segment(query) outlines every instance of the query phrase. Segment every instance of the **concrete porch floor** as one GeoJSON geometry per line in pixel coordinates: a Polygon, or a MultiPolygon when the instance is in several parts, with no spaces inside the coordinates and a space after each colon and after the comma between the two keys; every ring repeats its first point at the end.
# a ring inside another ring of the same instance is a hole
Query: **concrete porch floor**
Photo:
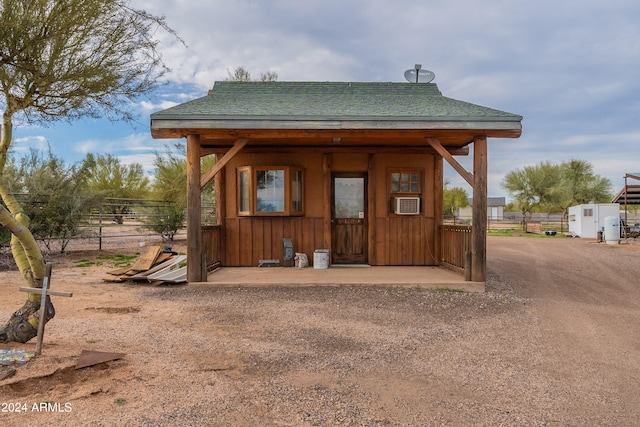
{"type": "Polygon", "coordinates": [[[215,287],[248,287],[271,286],[285,287],[308,286],[372,286],[413,287],[427,289],[440,289],[463,290],[468,292],[481,293],[485,290],[485,282],[465,282],[462,275],[441,267],[403,266],[337,266],[333,265],[326,269],[315,269],[311,267],[300,269],[293,267],[223,267],[213,272],[209,273],[207,282],[190,283],[215,287]]]}

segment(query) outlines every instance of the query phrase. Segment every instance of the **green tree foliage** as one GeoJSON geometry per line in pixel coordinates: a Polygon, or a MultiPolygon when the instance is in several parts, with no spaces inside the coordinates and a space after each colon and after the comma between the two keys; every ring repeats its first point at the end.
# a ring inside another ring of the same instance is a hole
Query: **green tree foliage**
{"type": "Polygon", "coordinates": [[[552,205],[556,203],[560,195],[561,173],[560,167],[547,162],[543,162],[538,165],[529,166],[509,172],[502,181],[503,188],[507,190],[513,199],[513,203],[520,211],[524,219],[530,217],[537,207],[546,204],[552,205]]]}
{"type": "Polygon", "coordinates": [[[468,199],[467,191],[460,187],[447,188],[449,187],[445,186],[443,194],[443,209],[445,218],[455,218],[456,213],[459,208],[469,207],[468,199]]]}
{"type": "Polygon", "coordinates": [[[107,205],[108,213],[113,214],[113,220],[119,224],[123,223],[124,216],[131,213],[131,207],[128,199],[139,199],[147,197],[149,190],[149,178],[145,176],[142,164],[134,163],[128,165],[122,164],[119,158],[110,154],[95,156],[89,153],[83,162],[89,173],[87,180],[87,188],[90,193],[105,198],[116,199],[107,205]]]}
{"type": "MultiPolygon", "coordinates": [[[[227,70],[228,77],[224,80],[228,81],[247,82],[252,81],[251,74],[244,66],[234,67],[233,72],[227,70]]],[[[269,71],[265,73],[261,73],[259,80],[263,82],[268,82],[277,81],[279,75],[274,71],[269,71]]]]}
{"type": "MultiPolygon", "coordinates": [[[[176,232],[185,225],[187,205],[187,190],[186,153],[184,144],[176,144],[173,150],[167,148],[164,153],[156,153],[155,162],[155,175],[149,197],[154,200],[159,200],[168,203],[169,208],[163,213],[158,221],[154,220],[147,227],[161,234],[171,241],[176,232]]],[[[214,206],[212,181],[202,191],[202,207],[214,206]]],[[[206,156],[201,159],[201,174],[209,170],[215,165],[215,156],[206,156]]],[[[206,216],[215,216],[215,212],[209,212],[206,216]]]]}
{"type": "Polygon", "coordinates": [[[573,159],[560,165],[562,172],[562,183],[564,202],[561,206],[570,206],[592,202],[599,203],[607,203],[611,201],[612,197],[612,187],[611,183],[608,179],[594,173],[592,165],[586,161],[573,159]]]}
{"type": "Polygon", "coordinates": [[[598,203],[611,201],[611,184],[609,180],[593,173],[593,168],[590,163],[582,160],[571,160],[560,164],[553,164],[549,162],[542,162],[537,165],[529,166],[509,172],[503,180],[502,185],[510,194],[513,199],[512,205],[522,213],[523,218],[530,217],[532,213],[538,210],[567,212],[568,207],[592,201],[598,203]]]}
{"type": "Polygon", "coordinates": [[[592,165],[586,161],[573,159],[560,165],[561,171],[561,187],[559,192],[559,196],[555,204],[548,210],[557,210],[562,212],[565,221],[568,215],[568,209],[572,206],[591,202],[600,203],[607,203],[611,201],[612,197],[611,193],[612,187],[609,180],[598,175],[594,174],[592,165]]]}
{"type": "MultiPolygon", "coordinates": [[[[157,88],[161,77],[167,70],[160,58],[154,36],[160,26],[173,34],[162,18],[131,7],[128,0],[1,0],[0,5],[0,106],[3,110],[0,147],[0,223],[12,233],[12,254],[27,286],[38,288],[42,286],[45,273],[44,258],[29,228],[29,219],[9,188],[4,173],[13,137],[14,117],[20,117],[28,122],[44,123],[59,120],[69,120],[85,116],[132,120],[130,103],[142,94],[148,93],[157,88]]],[[[14,313],[7,324],[0,332],[0,342],[11,341],[26,342],[36,335],[39,321],[40,295],[32,293],[23,307],[14,313]]],[[[52,307],[46,306],[47,312],[53,313],[52,307]]]]}
{"type": "Polygon", "coordinates": [[[35,150],[31,150],[30,154],[22,158],[17,173],[18,178],[16,189],[22,193],[19,197],[31,222],[30,229],[36,239],[42,242],[48,251],[54,251],[53,243],[58,243],[60,252],[64,252],[71,239],[82,234],[82,223],[86,216],[98,203],[98,198],[87,196],[78,196],[86,193],[87,168],[81,165],[68,166],[62,159],[55,156],[49,151],[47,155],[35,150]]]}
{"type": "Polygon", "coordinates": [[[170,149],[166,149],[164,154],[156,153],[154,162],[155,170],[155,174],[152,187],[151,188],[150,197],[157,200],[172,201],[178,207],[186,208],[187,198],[187,180],[185,150],[184,144],[176,144],[177,154],[170,149]]]}
{"type": "Polygon", "coordinates": [[[187,185],[186,162],[184,154],[184,145],[178,144],[174,147],[178,150],[179,155],[168,149],[166,149],[164,154],[156,153],[154,162],[155,166],[155,175],[150,193],[152,199],[167,202],[164,208],[155,210],[147,221],[147,228],[162,235],[164,240],[172,240],[179,229],[185,227],[187,200],[187,185]]]}

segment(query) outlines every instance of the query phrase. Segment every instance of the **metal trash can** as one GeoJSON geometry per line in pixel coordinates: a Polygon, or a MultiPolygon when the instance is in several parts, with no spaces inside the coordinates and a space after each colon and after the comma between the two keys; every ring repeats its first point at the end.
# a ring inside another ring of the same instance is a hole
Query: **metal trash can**
{"type": "Polygon", "coordinates": [[[329,249],[318,249],[314,251],[314,266],[313,264],[314,269],[327,269],[329,265],[329,249]]]}

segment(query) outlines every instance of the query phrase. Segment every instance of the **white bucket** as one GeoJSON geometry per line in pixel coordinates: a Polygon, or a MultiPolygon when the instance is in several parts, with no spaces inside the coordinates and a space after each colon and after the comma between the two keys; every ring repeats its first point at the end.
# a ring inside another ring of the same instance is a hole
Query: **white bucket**
{"type": "Polygon", "coordinates": [[[314,251],[314,266],[313,264],[314,269],[327,269],[329,264],[329,249],[318,249],[314,251]]]}

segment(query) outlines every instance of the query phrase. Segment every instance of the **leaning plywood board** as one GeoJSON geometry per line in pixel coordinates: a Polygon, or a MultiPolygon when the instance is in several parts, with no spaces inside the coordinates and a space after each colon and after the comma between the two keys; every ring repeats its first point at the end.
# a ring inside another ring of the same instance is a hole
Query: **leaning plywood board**
{"type": "Polygon", "coordinates": [[[139,272],[148,270],[153,267],[158,257],[162,252],[162,248],[159,246],[155,246],[150,248],[141,258],[137,260],[135,264],[131,266],[131,270],[137,271],[139,272]]]}
{"type": "Polygon", "coordinates": [[[135,280],[146,280],[148,277],[150,275],[160,271],[174,266],[186,261],[187,255],[177,255],[170,259],[157,265],[149,270],[141,272],[130,277],[130,279],[135,280]]]}

